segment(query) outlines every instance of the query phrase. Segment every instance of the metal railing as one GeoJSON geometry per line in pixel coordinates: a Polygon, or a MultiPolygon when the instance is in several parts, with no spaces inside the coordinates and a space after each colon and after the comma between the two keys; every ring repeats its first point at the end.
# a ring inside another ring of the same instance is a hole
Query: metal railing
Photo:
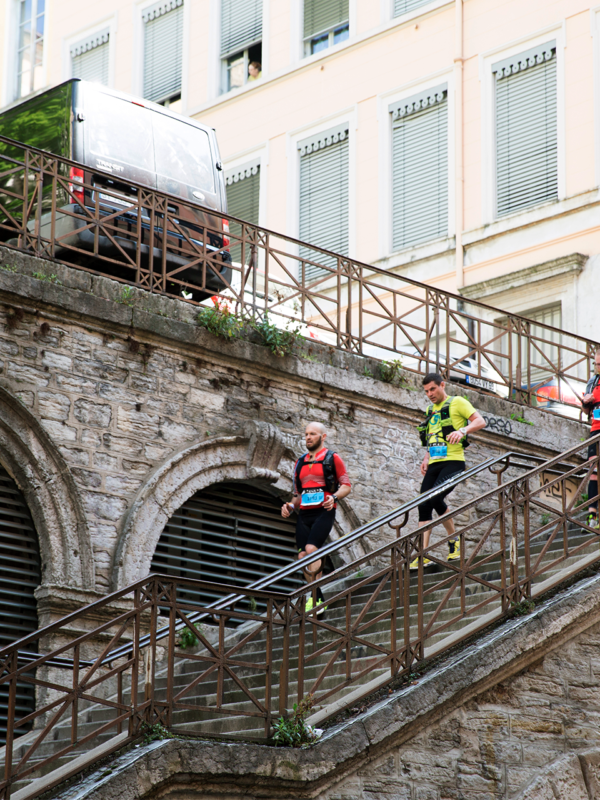
{"type": "Polygon", "coordinates": [[[234,218],[184,199],[129,182],[122,186],[114,175],[97,170],[82,172],[82,165],[0,137],[0,239],[5,245],[48,259],[54,259],[153,292],[201,303],[213,295],[219,308],[246,318],[264,318],[265,313],[279,327],[291,326],[333,347],[386,361],[400,361],[403,368],[421,375],[434,369],[449,378],[517,401],[578,417],[580,402],[598,343],[405,277],[234,218]],[[223,219],[230,222],[229,242],[224,236],[223,219]]]}
{"type": "Polygon", "coordinates": [[[425,527],[404,533],[409,509],[397,509],[372,523],[391,525],[396,534],[392,541],[312,584],[325,590],[328,609],[325,619],[306,609],[306,587],[289,594],[153,575],[88,606],[0,651],[0,687],[8,688],[8,730],[0,798],[7,798],[26,781],[41,776],[20,791],[21,800],[35,796],[78,770],[159,726],[175,733],[189,735],[234,734],[237,729],[244,738],[269,736],[276,715],[285,715],[294,702],[311,694],[322,718],[332,713],[327,706],[335,700],[352,703],[390,680],[410,673],[416,664],[446,650],[506,615],[514,607],[541,594],[600,559],[600,531],[588,521],[589,505],[598,497],[583,497],[587,482],[599,465],[600,457],[587,458],[587,444],[600,443],[598,436],[503,483],[503,475],[510,466],[525,467],[517,458],[491,464],[499,485],[425,527]],[[38,699],[37,710],[20,716],[16,704],[19,683],[34,686],[38,699]],[[181,597],[190,587],[219,594],[224,600],[204,608],[181,597]],[[452,519],[460,546],[460,559],[447,562],[448,533],[437,534],[452,519]],[[98,610],[126,598],[132,607],[98,626],[98,610]],[[32,661],[20,659],[20,653],[37,641],[55,644],[32,661]],[[197,641],[191,651],[184,649],[179,624],[197,641]],[[430,528],[434,542],[424,549],[423,532],[430,528]],[[89,747],[90,751],[66,766],[63,762],[89,747]],[[194,625],[191,614],[205,615],[205,624],[194,625]],[[19,740],[17,733],[33,724],[34,729],[19,740]]]}

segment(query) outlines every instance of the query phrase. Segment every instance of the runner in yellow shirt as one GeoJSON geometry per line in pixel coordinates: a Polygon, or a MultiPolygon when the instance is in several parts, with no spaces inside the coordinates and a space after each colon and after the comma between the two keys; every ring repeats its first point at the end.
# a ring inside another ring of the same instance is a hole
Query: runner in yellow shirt
{"type": "MultiPolygon", "coordinates": [[[[427,410],[426,419],[419,429],[422,444],[428,449],[421,465],[421,472],[424,477],[421,487],[421,494],[440,485],[449,478],[465,470],[465,448],[468,444],[467,435],[485,427],[485,420],[465,397],[449,397],[445,390],[445,382],[438,373],[428,373],[423,380],[424,390],[431,403],[427,410]]],[[[419,506],[419,528],[432,521],[434,509],[440,517],[447,512],[448,507],[444,499],[452,488],[419,506]]],[[[448,542],[449,548],[448,561],[460,557],[459,541],[452,539],[448,542]]],[[[450,519],[442,522],[449,536],[455,536],[454,521],[450,519]]],[[[429,545],[430,531],[423,533],[423,544],[425,548],[429,545]]],[[[418,558],[410,564],[410,569],[418,569],[418,558]]],[[[431,563],[428,559],[424,559],[424,565],[431,563]]]]}

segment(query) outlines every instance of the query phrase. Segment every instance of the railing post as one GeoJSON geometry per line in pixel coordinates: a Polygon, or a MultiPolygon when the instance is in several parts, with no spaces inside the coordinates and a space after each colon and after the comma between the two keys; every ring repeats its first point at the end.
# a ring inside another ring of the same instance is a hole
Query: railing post
{"type": "Polygon", "coordinates": [[[172,726],[173,720],[174,673],[175,655],[176,621],[177,623],[177,584],[175,582],[168,584],[169,602],[169,632],[167,662],[167,690],[166,697],[167,709],[166,718],[168,729],[172,726]]]}
{"type": "Polygon", "coordinates": [[[128,729],[129,736],[133,736],[137,730],[139,725],[138,710],[138,682],[140,667],[140,637],[141,631],[140,608],[140,591],[137,587],[134,592],[134,609],[133,654],[131,669],[130,706],[130,715],[128,729]]]}
{"type": "Polygon", "coordinates": [[[390,600],[391,598],[390,617],[390,649],[391,653],[390,664],[390,675],[392,679],[397,673],[399,667],[397,653],[397,607],[399,583],[398,566],[398,546],[394,545],[391,550],[390,600]]]}
{"type": "Polygon", "coordinates": [[[11,793],[11,787],[10,782],[12,775],[13,749],[14,741],[14,727],[16,708],[17,682],[18,658],[18,651],[15,650],[8,660],[7,668],[11,674],[9,685],[9,689],[7,713],[7,729],[5,751],[5,762],[4,779],[7,783],[4,792],[4,796],[3,800],[8,800],[11,793]]]}
{"type": "Polygon", "coordinates": [[[522,592],[519,593],[518,601],[523,597],[531,597],[531,574],[530,551],[531,514],[530,495],[530,483],[527,479],[524,483],[523,522],[524,530],[524,568],[525,574],[522,592]]]}
{"type": "Polygon", "coordinates": [[[265,698],[265,708],[266,714],[264,723],[265,727],[265,738],[268,738],[270,732],[272,716],[271,707],[272,680],[273,672],[273,635],[274,613],[274,603],[271,597],[267,601],[266,617],[267,621],[266,644],[265,698]]]}
{"type": "Polygon", "coordinates": [[[286,598],[284,609],[283,642],[282,641],[283,649],[282,660],[279,677],[279,703],[278,707],[280,716],[285,716],[288,707],[289,697],[289,654],[291,630],[292,606],[290,600],[286,598]]]}
{"type": "Polygon", "coordinates": [[[78,715],[79,665],[80,647],[78,643],[74,648],[73,659],[72,685],[73,697],[71,721],[71,744],[75,744],[77,741],[78,729],[78,715]]]}

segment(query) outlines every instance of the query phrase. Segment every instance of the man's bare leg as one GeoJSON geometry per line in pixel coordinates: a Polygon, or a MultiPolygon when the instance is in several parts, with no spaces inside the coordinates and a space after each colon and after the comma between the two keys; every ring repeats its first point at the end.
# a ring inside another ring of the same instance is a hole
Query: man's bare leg
{"type": "MultiPolygon", "coordinates": [[[[446,530],[447,534],[453,538],[455,537],[455,529],[454,522],[451,518],[446,520],[442,520],[442,524],[446,530]]],[[[429,542],[431,533],[431,528],[423,533],[423,548],[425,549],[429,546],[429,542]]],[[[419,522],[419,527],[423,527],[431,524],[431,521],[426,521],[422,522],[419,522]]]]}

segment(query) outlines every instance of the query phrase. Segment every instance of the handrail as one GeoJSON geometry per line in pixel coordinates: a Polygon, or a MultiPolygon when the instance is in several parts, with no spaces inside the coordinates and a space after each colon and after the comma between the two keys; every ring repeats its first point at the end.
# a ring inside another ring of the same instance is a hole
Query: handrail
{"type": "Polygon", "coordinates": [[[68,168],[84,165],[0,136],[3,149],[17,151],[21,159],[0,152],[0,230],[6,246],[55,260],[147,290],[194,304],[213,294],[235,304],[235,314],[261,319],[267,311],[282,324],[302,322],[323,336],[324,344],[380,360],[402,358],[404,370],[422,375],[433,367],[449,380],[458,379],[476,391],[486,387],[524,405],[538,405],[551,413],[579,409],[580,394],[591,374],[590,362],[599,343],[582,336],[561,330],[357,260],[244,221],[178,197],[128,181],[135,192],[123,207],[123,196],[103,185],[101,206],[94,183],[69,184],[68,168]],[[82,255],[94,256],[93,268],[71,263],[82,255]],[[221,273],[232,251],[236,256],[229,277],[221,273]],[[222,218],[230,221],[229,245],[223,241],[222,218]],[[118,202],[114,211],[105,202],[113,195],[118,202]],[[196,270],[198,283],[190,283],[191,268],[196,270]],[[195,219],[194,225],[186,227],[185,218],[195,219]],[[182,289],[194,296],[183,300],[182,289]]]}
{"type": "MultiPolygon", "coordinates": [[[[326,600],[333,613],[322,619],[305,605],[303,589],[287,593],[222,585],[165,575],[150,576],[0,650],[0,682],[8,696],[7,744],[4,750],[4,780],[0,779],[0,800],[9,800],[13,786],[42,772],[45,790],[82,769],[81,757],[65,765],[62,759],[79,754],[84,746],[103,734],[111,737],[103,754],[137,740],[147,726],[159,724],[182,735],[228,735],[231,714],[243,717],[260,738],[271,736],[275,716],[287,714],[293,703],[312,695],[317,718],[325,719],[341,706],[332,699],[354,703],[397,677],[410,674],[415,665],[447,651],[503,618],[511,608],[544,594],[600,560],[600,532],[587,521],[589,505],[597,496],[582,499],[586,483],[600,468],[600,455],[579,457],[591,445],[600,443],[600,433],[549,460],[512,453],[484,461],[498,477],[498,487],[483,493],[428,524],[431,529],[454,517],[457,521],[454,535],[461,543],[458,561],[447,561],[446,536],[423,548],[424,527],[406,532],[321,579],[315,585],[331,584],[326,600]],[[218,637],[196,628],[187,615],[198,607],[184,596],[191,587],[264,601],[264,609],[208,606],[218,620],[218,637]],[[66,632],[52,651],[22,665],[18,651],[45,632],[66,632]],[[100,621],[94,612],[88,624],[68,625],[113,598],[133,594],[132,606],[100,621]],[[196,637],[200,646],[188,654],[176,637],[176,623],[181,619],[196,637]],[[38,702],[31,714],[18,709],[18,690],[24,683],[35,689],[38,702]],[[157,618],[165,607],[169,615],[169,642],[157,650],[157,618]],[[510,464],[524,468],[527,460],[537,466],[503,483],[502,476],[510,464]],[[118,643],[130,635],[133,643],[129,658],[114,659],[118,643]],[[64,666],[66,652],[73,653],[71,673],[57,679],[50,666],[64,666]],[[226,640],[226,625],[233,621],[254,623],[226,640]],[[34,726],[18,751],[14,747],[16,730],[34,726]],[[68,733],[56,750],[52,731],[59,725],[68,733]],[[143,616],[150,619],[151,640],[141,636],[143,616]],[[98,708],[103,714],[88,728],[88,709],[98,708]],[[357,568],[374,558],[374,570],[363,576],[357,568]],[[80,670],[82,647],[94,660],[80,670]],[[443,569],[426,573],[425,559],[443,569]],[[110,655],[116,662],[107,670],[100,669],[110,655]],[[461,518],[475,506],[479,513],[461,518]],[[352,580],[338,581],[344,571],[352,580]]],[[[396,508],[372,523],[399,519],[396,508]]],[[[40,787],[33,784],[18,796],[33,798],[40,787]]],[[[86,766],[98,758],[96,750],[91,749],[86,766]]],[[[422,495],[404,506],[424,500],[422,495]]]]}
{"type": "MultiPolygon", "coordinates": [[[[244,590],[262,590],[290,576],[314,562],[318,561],[347,547],[373,531],[401,516],[406,516],[424,502],[460,484],[499,463],[506,462],[505,470],[511,466],[528,469],[520,463],[510,463],[511,458],[517,457],[544,462],[541,457],[511,451],[488,459],[453,477],[452,476],[437,487],[412,499],[366,523],[339,539],[324,546],[317,551],[247,585],[244,590]]],[[[152,640],[161,640],[169,635],[169,626],[165,625],[163,629],[159,629],[153,634],[148,634],[140,639],[140,646],[145,646],[152,640]]],[[[109,665],[114,661],[129,654],[132,646],[127,644],[110,653],[102,662],[109,665]]],[[[224,609],[243,599],[243,595],[231,594],[213,605],[214,610],[224,609]]],[[[198,612],[187,615],[189,622],[196,623],[211,617],[211,612],[198,612]]],[[[305,587],[290,593],[291,596],[307,592],[305,587]]],[[[176,630],[181,630],[187,626],[182,622],[176,626],[176,630]]]]}

